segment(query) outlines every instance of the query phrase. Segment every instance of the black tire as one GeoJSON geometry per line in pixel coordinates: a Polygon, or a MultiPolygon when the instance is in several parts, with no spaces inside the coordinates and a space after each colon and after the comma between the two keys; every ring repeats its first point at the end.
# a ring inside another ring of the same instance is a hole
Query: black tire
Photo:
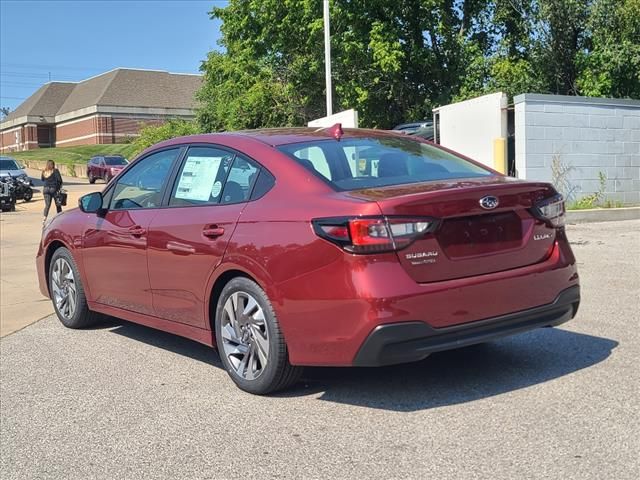
{"type": "Polygon", "coordinates": [[[56,250],[52,256],[49,266],[49,289],[53,305],[58,318],[64,326],[75,329],[87,327],[95,323],[104,317],[100,313],[90,311],[88,307],[85,294],[80,275],[74,260],[68,249],[61,247],[56,250]],[[64,305],[59,307],[55,299],[54,286],[54,272],[57,260],[61,260],[67,263],[73,274],[75,286],[75,308],[72,315],[66,315],[60,308],[64,309],[64,305]]]}
{"type": "Polygon", "coordinates": [[[252,394],[263,395],[287,388],[297,382],[303,371],[303,367],[293,366],[289,363],[287,346],[279,325],[274,309],[265,292],[253,281],[244,277],[237,277],[228,282],[222,291],[216,308],[215,329],[216,343],[221,360],[227,372],[236,385],[241,389],[252,394]],[[239,375],[225,352],[222,333],[223,314],[225,303],[236,293],[241,295],[248,294],[256,300],[264,315],[264,324],[268,332],[268,340],[269,350],[266,364],[257,378],[248,380],[239,375]]]}
{"type": "Polygon", "coordinates": [[[27,188],[24,192],[23,197],[24,202],[28,202],[32,200],[33,196],[33,191],[31,188],[27,188]]]}
{"type": "Polygon", "coordinates": [[[108,174],[105,174],[104,179],[105,183],[109,183],[111,179],[112,178],[110,174],[106,173],[108,174]]]}
{"type": "Polygon", "coordinates": [[[95,184],[96,178],[94,177],[90,174],[89,173],[88,180],[90,184],[95,184]]]}

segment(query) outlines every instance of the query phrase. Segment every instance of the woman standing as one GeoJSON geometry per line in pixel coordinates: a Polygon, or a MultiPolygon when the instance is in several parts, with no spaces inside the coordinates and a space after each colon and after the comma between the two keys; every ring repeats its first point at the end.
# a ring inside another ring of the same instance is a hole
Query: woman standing
{"type": "Polygon", "coordinates": [[[56,196],[62,187],[63,182],[59,170],[56,168],[53,160],[48,160],[46,166],[45,170],[42,170],[41,179],[44,183],[43,193],[45,202],[43,222],[46,221],[52,201],[55,203],[57,213],[61,213],[62,209],[60,204],[54,200],[56,196]]]}

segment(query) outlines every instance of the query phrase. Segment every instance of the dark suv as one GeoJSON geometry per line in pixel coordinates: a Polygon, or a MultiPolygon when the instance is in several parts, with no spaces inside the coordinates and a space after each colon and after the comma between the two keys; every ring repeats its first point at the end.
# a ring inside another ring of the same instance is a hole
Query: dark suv
{"type": "Polygon", "coordinates": [[[97,178],[103,179],[107,183],[128,165],[128,160],[124,157],[120,155],[115,155],[105,156],[99,155],[91,158],[88,163],[87,172],[90,184],[94,184],[97,178]]]}

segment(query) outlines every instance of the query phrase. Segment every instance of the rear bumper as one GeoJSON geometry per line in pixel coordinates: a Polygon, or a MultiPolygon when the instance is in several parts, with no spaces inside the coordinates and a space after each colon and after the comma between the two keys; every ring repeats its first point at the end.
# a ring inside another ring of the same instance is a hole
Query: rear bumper
{"type": "Polygon", "coordinates": [[[493,340],[541,327],[555,326],[571,320],[577,312],[580,301],[580,290],[578,285],[561,292],[551,304],[466,324],[443,328],[433,328],[423,322],[408,322],[380,325],[371,332],[358,352],[353,362],[354,366],[378,366],[402,363],[420,360],[435,352],[463,347],[493,340]]]}

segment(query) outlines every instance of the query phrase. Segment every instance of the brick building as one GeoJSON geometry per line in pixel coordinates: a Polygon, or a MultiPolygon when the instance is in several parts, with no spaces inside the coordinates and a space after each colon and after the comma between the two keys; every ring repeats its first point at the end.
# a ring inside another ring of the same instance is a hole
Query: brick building
{"type": "Polygon", "coordinates": [[[168,73],[168,72],[119,68],[77,83],[63,82],[51,82],[44,85],[0,122],[0,152],[21,151],[44,147],[60,147],[78,145],[120,143],[137,134],[142,126],[161,123],[170,118],[193,119],[195,103],[194,95],[201,83],[201,75],[168,73]]]}

